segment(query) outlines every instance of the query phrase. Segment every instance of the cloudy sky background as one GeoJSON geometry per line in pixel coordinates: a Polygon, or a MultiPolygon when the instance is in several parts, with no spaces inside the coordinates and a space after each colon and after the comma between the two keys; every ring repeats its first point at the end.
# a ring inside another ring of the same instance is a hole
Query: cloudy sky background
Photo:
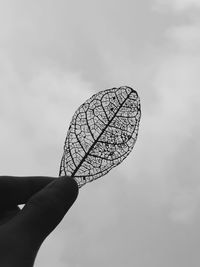
{"type": "Polygon", "coordinates": [[[59,0],[42,0],[28,1],[0,0],[0,7],[0,161],[1,175],[42,175],[57,176],[65,137],[72,115],[79,105],[96,92],[103,89],[125,85],[132,86],[140,95],[142,107],[142,117],[138,139],[133,152],[123,163],[106,176],[82,188],[76,203],[59,226],[43,245],[36,260],[35,267],[88,267],[92,266],[139,267],[198,267],[200,260],[199,252],[200,242],[199,226],[200,218],[200,186],[198,165],[200,124],[199,120],[200,106],[200,80],[199,76],[200,62],[200,0],[87,0],[83,1],[59,0]]]}

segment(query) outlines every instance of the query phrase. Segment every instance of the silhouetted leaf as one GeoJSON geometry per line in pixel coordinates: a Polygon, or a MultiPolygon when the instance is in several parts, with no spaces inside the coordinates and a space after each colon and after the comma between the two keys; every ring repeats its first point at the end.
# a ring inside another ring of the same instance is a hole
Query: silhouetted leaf
{"type": "Polygon", "coordinates": [[[64,148],[64,153],[61,162],[59,176],[72,176],[77,182],[80,187],[86,183],[94,180],[104,175],[124,160],[131,151],[136,141],[141,113],[139,97],[136,91],[129,87],[124,86],[124,87],[108,89],[95,94],[78,108],[73,117],[66,138],[64,148]]]}

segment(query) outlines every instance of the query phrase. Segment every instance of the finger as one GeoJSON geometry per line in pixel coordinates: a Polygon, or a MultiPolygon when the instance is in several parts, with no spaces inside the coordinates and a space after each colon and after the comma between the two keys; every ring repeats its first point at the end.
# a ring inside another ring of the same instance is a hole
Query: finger
{"type": "Polygon", "coordinates": [[[78,186],[75,180],[70,177],[61,177],[58,178],[36,194],[30,199],[19,215],[16,216],[12,221],[15,228],[24,233],[29,242],[40,244],[53,229],[57,226],[76,199],[78,194],[78,186]]]}
{"type": "Polygon", "coordinates": [[[5,206],[11,206],[15,205],[24,204],[28,201],[29,198],[43,188],[48,184],[56,179],[57,178],[48,177],[36,176],[24,177],[2,176],[0,176],[0,207],[5,206]]]}

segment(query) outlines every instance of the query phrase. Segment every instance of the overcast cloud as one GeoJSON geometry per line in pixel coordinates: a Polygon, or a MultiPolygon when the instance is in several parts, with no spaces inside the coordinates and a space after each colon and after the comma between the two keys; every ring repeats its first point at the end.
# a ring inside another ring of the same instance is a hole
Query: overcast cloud
{"type": "Polygon", "coordinates": [[[106,176],[82,188],[77,201],[64,220],[43,245],[36,260],[36,267],[65,267],[105,266],[126,267],[138,266],[143,267],[199,267],[199,254],[200,188],[198,164],[200,123],[198,116],[200,112],[200,80],[199,76],[200,62],[200,6],[199,1],[159,0],[138,1],[122,0],[96,0],[74,1],[54,0],[27,1],[1,0],[0,5],[0,120],[1,127],[0,150],[1,173],[8,175],[46,175],[57,176],[65,137],[72,115],[79,105],[96,92],[103,89],[124,85],[129,85],[136,89],[140,95],[142,107],[142,118],[138,138],[134,150],[123,163],[106,176]]]}
{"type": "Polygon", "coordinates": [[[174,11],[181,11],[181,12],[186,10],[186,12],[191,8],[198,8],[200,7],[200,3],[199,0],[155,0],[156,2],[156,7],[159,8],[163,8],[165,9],[166,7],[169,8],[174,11]]]}

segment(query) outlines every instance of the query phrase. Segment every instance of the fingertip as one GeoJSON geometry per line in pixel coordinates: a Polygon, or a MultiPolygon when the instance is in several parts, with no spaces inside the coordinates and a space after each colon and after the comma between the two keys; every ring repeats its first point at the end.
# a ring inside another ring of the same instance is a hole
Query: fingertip
{"type": "Polygon", "coordinates": [[[51,196],[52,205],[55,205],[58,210],[63,208],[67,211],[75,201],[77,199],[79,191],[78,185],[76,181],[71,177],[67,176],[63,176],[58,178],[47,186],[46,187],[40,195],[43,199],[45,196],[47,200],[49,196],[50,198],[51,196]]]}
{"type": "Polygon", "coordinates": [[[76,199],[78,196],[79,192],[79,188],[77,183],[75,179],[72,178],[74,177],[67,176],[63,176],[58,178],[54,181],[56,183],[52,184],[54,183],[49,184],[49,187],[54,186],[58,186],[58,190],[59,188],[63,183],[63,187],[64,185],[68,190],[70,187],[70,194],[76,201],[76,199]]]}

